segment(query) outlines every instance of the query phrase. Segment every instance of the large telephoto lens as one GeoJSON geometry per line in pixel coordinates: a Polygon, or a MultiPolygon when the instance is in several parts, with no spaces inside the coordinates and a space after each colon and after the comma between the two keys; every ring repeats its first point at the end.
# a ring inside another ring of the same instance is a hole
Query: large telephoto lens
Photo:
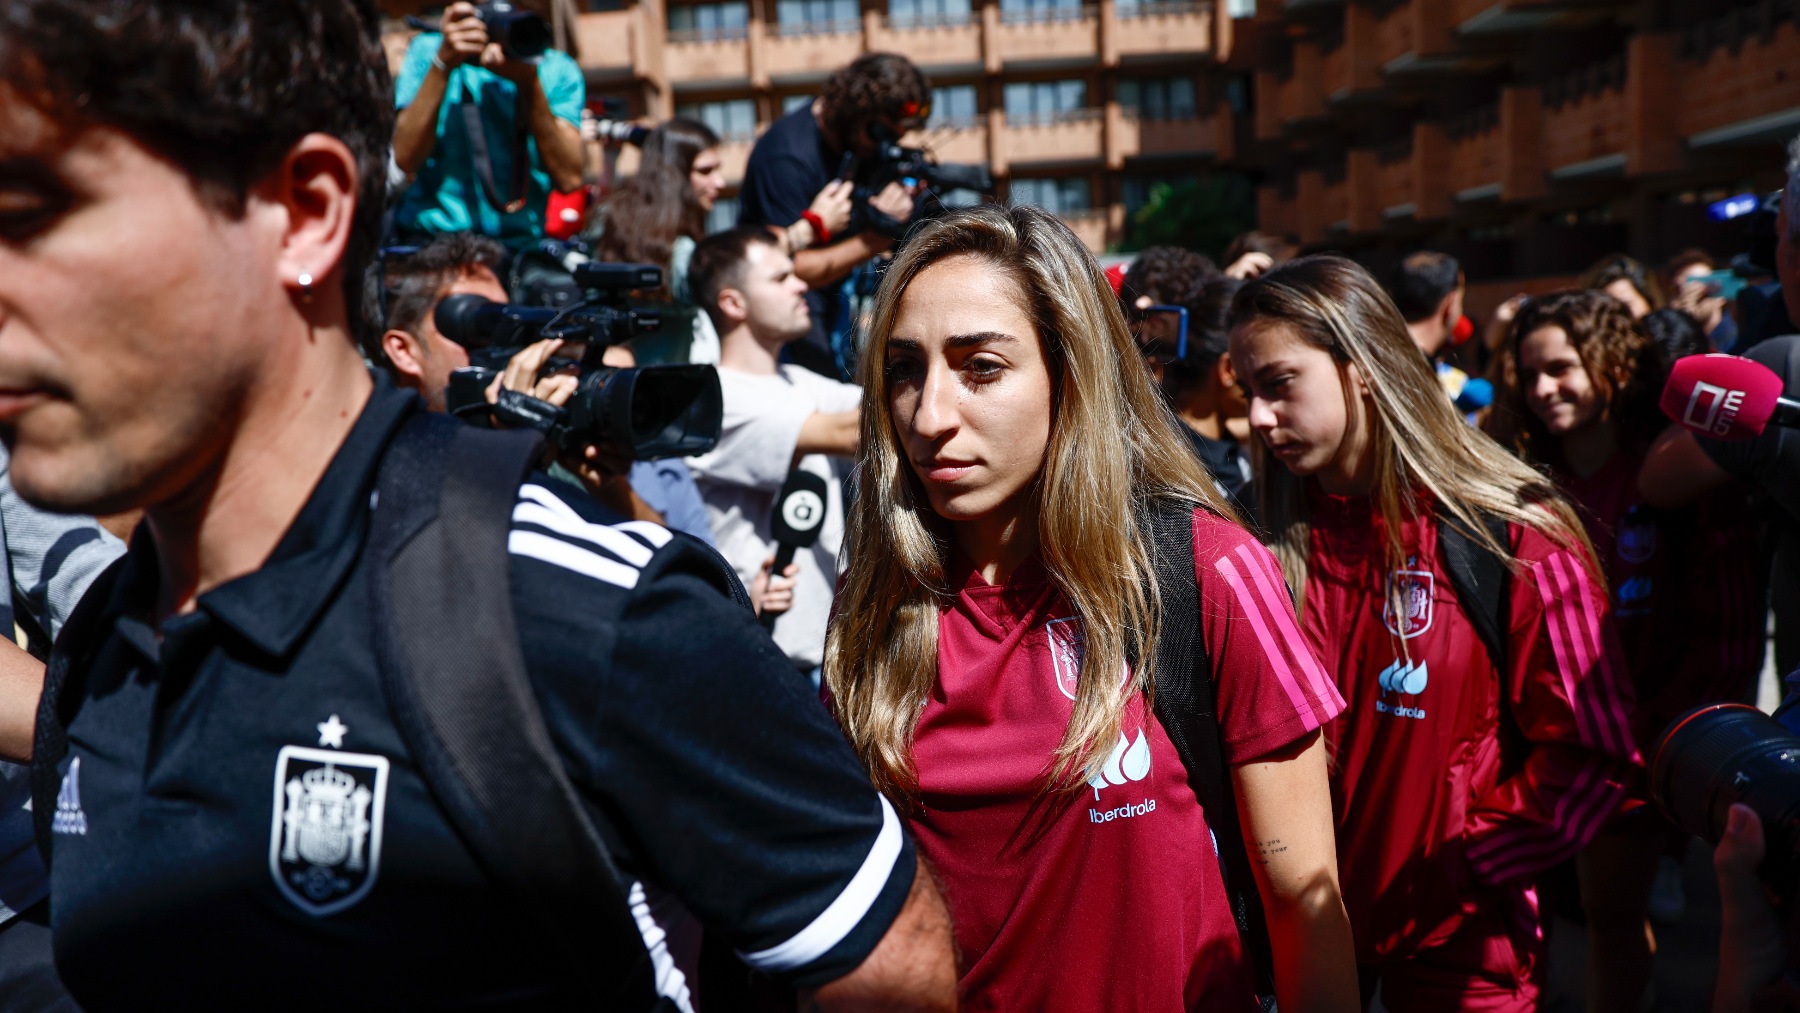
{"type": "Polygon", "coordinates": [[[1653,793],[1669,817],[1686,831],[1716,844],[1725,831],[1730,806],[1737,802],[1751,807],[1761,819],[1767,844],[1766,878],[1791,886],[1791,872],[1796,869],[1796,846],[1800,844],[1800,742],[1785,727],[1755,708],[1739,703],[1705,705],[1680,716],[1664,733],[1657,745],[1651,773],[1653,793]]]}
{"type": "Polygon", "coordinates": [[[519,11],[509,2],[495,2],[478,6],[478,14],[486,26],[491,39],[500,43],[507,57],[516,61],[532,60],[541,57],[553,44],[551,25],[540,15],[529,11],[519,11]]]}
{"type": "Polygon", "coordinates": [[[569,402],[571,439],[578,444],[607,444],[628,450],[635,461],[701,455],[716,446],[722,423],[722,394],[715,368],[709,365],[674,365],[636,368],[594,370],[583,376],[578,394],[569,402]]]}

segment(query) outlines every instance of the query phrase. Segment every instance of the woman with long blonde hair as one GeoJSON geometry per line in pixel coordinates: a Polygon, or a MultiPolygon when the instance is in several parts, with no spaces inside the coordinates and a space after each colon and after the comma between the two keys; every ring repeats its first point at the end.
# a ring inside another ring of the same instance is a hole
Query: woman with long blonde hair
{"type": "Polygon", "coordinates": [[[1338,849],[1365,997],[1379,984],[1385,1006],[1397,1010],[1530,1010],[1537,1002],[1543,940],[1532,877],[1581,849],[1619,806],[1640,761],[1630,728],[1632,699],[1609,613],[1604,581],[1577,516],[1548,481],[1460,418],[1412,341],[1397,308],[1364,269],[1342,257],[1316,256],[1287,263],[1246,284],[1232,305],[1231,355],[1250,398],[1250,425],[1258,435],[1256,493],[1272,546],[1301,605],[1301,625],[1349,707],[1329,728],[1338,849]]]}
{"type": "Polygon", "coordinates": [[[1184,442],[1144,368],[1100,268],[1067,227],[1041,209],[988,206],[955,211],[919,229],[889,268],[876,299],[865,357],[859,493],[848,523],[846,570],[828,637],[824,674],[839,721],[880,788],[903,810],[951,905],[964,966],[960,989],[967,1010],[1255,1010],[1257,982],[1232,912],[1218,853],[1244,847],[1271,940],[1273,989],[1285,1010],[1354,1009],[1357,997],[1347,924],[1338,894],[1321,726],[1342,709],[1329,679],[1300,639],[1274,560],[1236,523],[1184,442]],[[1204,811],[1154,695],[1158,637],[1180,622],[1197,628],[1216,692],[1218,767],[1230,770],[1231,813],[1204,811]],[[1193,564],[1176,563],[1198,616],[1165,611],[1148,516],[1160,509],[1192,532],[1193,564]],[[1217,840],[1212,827],[1242,824],[1241,840],[1217,840]]]}

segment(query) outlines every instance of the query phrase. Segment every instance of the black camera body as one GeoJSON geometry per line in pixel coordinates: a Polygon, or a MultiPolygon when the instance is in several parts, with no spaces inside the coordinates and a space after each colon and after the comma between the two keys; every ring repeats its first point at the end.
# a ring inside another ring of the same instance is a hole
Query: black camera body
{"type": "Polygon", "coordinates": [[[942,191],[964,189],[990,195],[994,189],[993,175],[984,165],[941,163],[932,160],[924,149],[902,146],[893,131],[880,123],[869,126],[868,133],[877,145],[875,157],[859,164],[853,154],[846,154],[840,176],[854,181],[852,220],[847,233],[871,229],[897,240],[902,238],[910,223],[899,222],[871,208],[868,201],[891,182],[916,181],[924,185],[929,195],[922,217],[929,218],[942,208],[937,199],[942,191]]]}
{"type": "Polygon", "coordinates": [[[476,13],[486,27],[490,41],[499,43],[509,59],[523,61],[539,58],[552,46],[553,37],[550,25],[542,16],[534,12],[519,10],[506,0],[492,0],[476,5],[476,13]]]}
{"type": "Polygon", "coordinates": [[[1687,712],[1670,724],[1658,742],[1650,770],[1652,792],[1668,817],[1684,830],[1716,846],[1725,830],[1731,805],[1743,804],[1758,812],[1767,847],[1761,878],[1783,899],[1792,899],[1800,882],[1800,741],[1785,726],[1753,707],[1735,703],[1706,705],[1687,712]]]}
{"type": "MultiPolygon", "coordinates": [[[[491,0],[476,4],[476,14],[485,26],[490,42],[498,43],[507,57],[515,61],[526,61],[538,59],[553,46],[553,34],[549,22],[535,12],[519,10],[509,0],[491,0]]],[[[440,25],[423,18],[409,15],[404,22],[410,27],[425,31],[437,31],[440,25]]]]}
{"type": "Polygon", "coordinates": [[[560,452],[578,454],[591,444],[624,449],[635,461],[702,454],[716,445],[722,422],[722,396],[715,368],[703,365],[618,368],[603,364],[604,349],[660,327],[661,313],[627,305],[628,292],[662,285],[662,270],[652,265],[589,262],[574,267],[575,283],[587,292],[587,298],[563,309],[499,304],[473,294],[450,295],[439,303],[433,319],[441,334],[468,349],[472,366],[452,371],[446,399],[450,413],[476,424],[491,422],[540,430],[560,452]],[[485,392],[512,358],[527,345],[546,338],[586,346],[578,362],[578,388],[568,402],[560,407],[519,392],[504,389],[492,405],[485,392]]]}

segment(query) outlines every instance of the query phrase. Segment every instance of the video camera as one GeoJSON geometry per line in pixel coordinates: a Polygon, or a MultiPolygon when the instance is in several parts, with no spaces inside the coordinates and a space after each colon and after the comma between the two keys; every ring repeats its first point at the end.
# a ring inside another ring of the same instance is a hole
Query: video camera
{"type": "MultiPolygon", "coordinates": [[[[938,203],[942,191],[965,189],[987,194],[994,190],[993,176],[984,165],[934,162],[924,149],[903,147],[899,142],[899,136],[885,124],[875,123],[868,127],[869,136],[877,143],[877,151],[872,159],[860,164],[853,153],[846,153],[839,176],[857,183],[852,193],[853,208],[849,234],[871,228],[894,239],[900,239],[910,224],[899,222],[869,207],[868,200],[892,182],[923,183],[932,201],[938,203]]],[[[930,217],[941,206],[927,207],[922,217],[930,217]]]]}
{"type": "MultiPolygon", "coordinates": [[[[553,36],[550,24],[538,13],[520,10],[507,0],[492,0],[475,5],[477,17],[484,23],[490,42],[499,43],[508,58],[515,61],[526,61],[538,59],[552,46],[553,36]]],[[[407,26],[420,30],[438,31],[438,24],[416,16],[406,17],[407,26]]]]}
{"type": "Polygon", "coordinates": [[[580,454],[587,445],[607,445],[626,450],[635,461],[702,454],[716,445],[722,421],[722,395],[715,369],[706,365],[617,368],[602,364],[604,349],[660,327],[661,313],[627,305],[628,292],[662,286],[662,269],[653,265],[586,262],[573,266],[574,283],[588,293],[584,300],[563,308],[505,305],[471,294],[452,295],[439,302],[433,320],[441,334],[468,349],[472,366],[452,371],[446,399],[450,413],[478,425],[493,420],[506,425],[539,429],[563,453],[580,454]],[[579,386],[566,405],[560,407],[517,391],[502,390],[490,405],[485,393],[510,360],[527,345],[548,338],[585,346],[578,363],[579,386]]]}
{"type": "Polygon", "coordinates": [[[1781,898],[1792,899],[1800,882],[1800,741],[1782,724],[1747,704],[1725,703],[1695,708],[1674,721],[1658,742],[1651,767],[1652,793],[1669,817],[1684,830],[1717,845],[1726,828],[1729,809],[1735,802],[1754,809],[1762,822],[1767,848],[1761,877],[1781,898]]]}

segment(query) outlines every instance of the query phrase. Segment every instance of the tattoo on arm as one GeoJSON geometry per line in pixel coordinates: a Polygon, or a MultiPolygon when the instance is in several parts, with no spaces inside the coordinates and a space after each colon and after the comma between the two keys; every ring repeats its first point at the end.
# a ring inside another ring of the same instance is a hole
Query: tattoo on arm
{"type": "Polygon", "coordinates": [[[1256,842],[1256,860],[1259,864],[1268,865],[1272,859],[1272,856],[1285,852],[1287,848],[1280,839],[1272,839],[1256,842]]]}

